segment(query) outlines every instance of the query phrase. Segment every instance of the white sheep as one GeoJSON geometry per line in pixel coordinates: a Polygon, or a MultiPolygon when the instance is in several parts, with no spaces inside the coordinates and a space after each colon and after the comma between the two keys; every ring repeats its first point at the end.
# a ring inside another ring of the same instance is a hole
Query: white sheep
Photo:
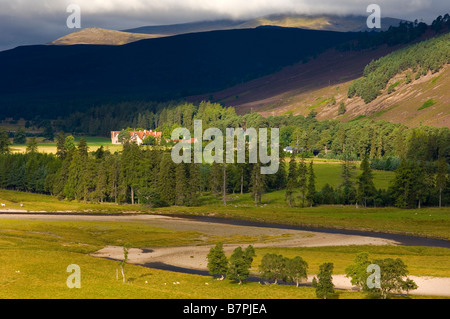
{"type": "Polygon", "coordinates": [[[3,203],[1,203],[1,207],[5,207],[6,205],[3,203]]]}

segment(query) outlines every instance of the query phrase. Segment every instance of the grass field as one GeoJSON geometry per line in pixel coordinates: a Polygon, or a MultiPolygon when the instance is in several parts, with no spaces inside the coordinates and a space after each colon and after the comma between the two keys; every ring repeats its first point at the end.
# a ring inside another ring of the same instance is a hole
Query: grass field
{"type": "MultiPolygon", "coordinates": [[[[131,247],[142,248],[152,246],[168,246],[207,243],[217,240],[215,236],[208,238],[203,234],[195,232],[175,231],[149,226],[141,223],[103,222],[84,222],[16,220],[0,219],[0,298],[118,298],[173,299],[177,298],[190,299],[204,298],[233,299],[268,299],[275,298],[288,299],[315,298],[314,288],[308,287],[261,285],[257,283],[246,283],[240,286],[230,280],[218,281],[209,276],[190,275],[146,268],[141,266],[125,265],[126,283],[116,279],[117,261],[95,258],[88,254],[108,245],[123,245],[127,242],[131,247]],[[69,289],[66,285],[66,280],[69,275],[66,270],[70,264],[78,264],[81,269],[81,289],[69,289]],[[175,286],[172,282],[180,282],[175,286]]],[[[312,274],[317,273],[319,264],[326,262],[333,262],[335,266],[334,274],[343,274],[345,267],[352,263],[356,252],[368,251],[371,258],[401,257],[409,267],[410,275],[450,276],[447,262],[450,255],[450,250],[441,248],[385,246],[380,247],[366,246],[350,246],[344,247],[257,249],[252,268],[254,272],[265,253],[274,252],[290,257],[299,255],[309,263],[308,273],[312,274]]],[[[340,299],[364,298],[363,294],[357,292],[337,291],[340,299]]],[[[423,298],[418,295],[411,298],[423,298]]]]}
{"type": "MultiPolygon", "coordinates": [[[[121,151],[123,147],[120,145],[113,145],[110,138],[85,136],[84,138],[87,142],[90,151],[95,151],[101,146],[103,146],[105,150],[109,150],[113,153],[117,151],[121,151]]],[[[44,153],[49,153],[56,154],[57,147],[56,146],[56,142],[52,142],[44,141],[43,138],[38,138],[38,151],[44,153]]],[[[26,149],[26,145],[17,144],[13,144],[11,147],[11,152],[16,153],[25,153],[26,149]]],[[[75,141],[77,144],[82,137],[76,136],[75,141]]]]}

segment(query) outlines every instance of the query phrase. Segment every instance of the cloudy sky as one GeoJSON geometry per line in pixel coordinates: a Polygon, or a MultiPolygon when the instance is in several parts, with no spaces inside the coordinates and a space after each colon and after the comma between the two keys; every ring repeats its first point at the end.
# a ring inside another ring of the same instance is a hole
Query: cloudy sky
{"type": "Polygon", "coordinates": [[[413,20],[418,19],[428,23],[440,14],[444,14],[450,11],[449,0],[294,0],[119,0],[0,0],[0,50],[10,49],[19,45],[40,44],[49,42],[74,31],[66,27],[66,20],[70,13],[66,12],[67,6],[72,3],[81,6],[81,27],[97,27],[120,30],[142,26],[180,23],[220,19],[242,19],[253,18],[275,13],[326,14],[341,14],[368,15],[365,10],[370,3],[377,3],[382,8],[382,16],[413,20]]]}

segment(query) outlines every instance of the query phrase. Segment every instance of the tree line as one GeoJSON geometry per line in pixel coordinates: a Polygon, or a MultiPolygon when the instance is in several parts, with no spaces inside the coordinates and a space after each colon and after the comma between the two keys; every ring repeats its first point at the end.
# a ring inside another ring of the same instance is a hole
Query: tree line
{"type": "MultiPolygon", "coordinates": [[[[409,272],[406,265],[400,258],[394,259],[390,258],[369,260],[369,254],[364,251],[355,255],[354,263],[345,268],[346,277],[351,278],[351,283],[370,297],[386,299],[397,293],[408,292],[418,288],[417,284],[407,276],[409,272]],[[379,266],[380,276],[378,285],[369,277],[373,274],[368,271],[369,264],[379,266]],[[375,286],[369,286],[369,282],[375,286]]],[[[214,276],[219,276],[217,280],[222,280],[226,277],[231,280],[236,281],[241,285],[249,276],[253,261],[256,256],[254,248],[250,245],[244,249],[240,246],[234,249],[228,259],[225,253],[222,242],[211,248],[207,256],[208,263],[207,267],[210,274],[214,276]]],[[[294,283],[297,287],[308,278],[308,264],[300,255],[290,258],[274,253],[267,253],[262,257],[258,272],[261,279],[271,281],[276,285],[281,281],[288,283],[294,283]]],[[[327,262],[320,265],[318,274],[312,279],[312,285],[315,289],[317,298],[326,299],[336,295],[332,278],[334,263],[327,262]]]]}
{"type": "Polygon", "coordinates": [[[134,143],[126,142],[123,151],[112,153],[100,147],[95,152],[89,152],[87,143],[83,138],[76,146],[73,136],[65,136],[62,132],[57,139],[57,154],[38,153],[36,144],[30,140],[26,154],[0,154],[0,188],[50,194],[62,199],[101,203],[106,202],[141,204],[155,207],[172,205],[185,206],[197,206],[202,204],[200,200],[202,194],[209,194],[226,204],[230,193],[250,194],[255,205],[261,205],[264,193],[284,189],[286,203],[290,207],[302,207],[329,204],[355,205],[365,207],[395,206],[403,208],[419,208],[423,206],[447,206],[450,202],[450,180],[448,176],[448,165],[444,157],[436,162],[403,159],[395,172],[395,177],[388,189],[376,189],[368,155],[361,161],[359,175],[355,177],[356,165],[347,158],[341,165],[341,184],[336,187],[327,184],[320,190],[316,189],[315,174],[312,160],[307,164],[304,158],[292,154],[289,161],[282,158],[278,172],[272,175],[261,175],[260,164],[245,163],[241,164],[212,163],[190,164],[183,163],[175,164],[172,159],[170,150],[146,147],[140,147],[134,143]]]}

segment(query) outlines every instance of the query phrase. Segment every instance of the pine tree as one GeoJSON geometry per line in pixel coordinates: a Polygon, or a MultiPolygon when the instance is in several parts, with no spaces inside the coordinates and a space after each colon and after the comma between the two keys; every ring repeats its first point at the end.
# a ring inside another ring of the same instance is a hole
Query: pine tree
{"type": "Polygon", "coordinates": [[[107,172],[105,166],[105,162],[106,161],[102,160],[101,161],[97,163],[97,170],[96,179],[95,194],[95,198],[102,203],[103,203],[106,197],[107,191],[107,172]]]}
{"type": "Polygon", "coordinates": [[[315,181],[315,176],[313,168],[313,162],[311,161],[309,166],[308,173],[308,183],[306,193],[306,198],[308,202],[311,207],[314,205],[314,199],[316,194],[315,181]]]}
{"type": "Polygon", "coordinates": [[[64,186],[64,197],[70,200],[76,199],[78,201],[82,199],[83,195],[83,183],[82,185],[84,168],[83,165],[83,160],[77,148],[73,153],[73,156],[70,162],[69,168],[68,170],[67,181],[64,186]]]}
{"type": "Polygon", "coordinates": [[[135,204],[135,199],[136,191],[140,184],[140,180],[141,174],[140,175],[141,163],[141,152],[138,145],[134,143],[125,143],[121,157],[121,168],[122,186],[126,192],[130,191],[131,204],[135,204]]]}
{"type": "Polygon", "coordinates": [[[359,201],[366,207],[369,200],[374,200],[376,193],[376,189],[374,185],[372,170],[371,172],[369,161],[366,155],[361,163],[360,169],[363,170],[358,178],[357,186],[358,184],[357,192],[357,196],[359,201]]]}
{"type": "Polygon", "coordinates": [[[200,178],[201,180],[200,171],[200,164],[195,163],[191,163],[188,168],[190,168],[189,169],[188,192],[189,190],[187,205],[190,206],[195,206],[199,205],[200,201],[199,202],[200,188],[200,178]]]}
{"type": "Polygon", "coordinates": [[[224,163],[221,164],[222,168],[222,195],[223,205],[226,206],[226,202],[227,186],[227,165],[224,160],[224,163]]]}
{"type": "Polygon", "coordinates": [[[87,158],[88,154],[88,150],[87,141],[83,138],[81,138],[78,144],[78,149],[80,154],[83,158],[87,158]]]}
{"type": "Polygon", "coordinates": [[[299,196],[298,196],[302,203],[302,207],[305,207],[307,196],[307,168],[303,155],[302,157],[298,167],[298,184],[300,191],[299,196]]]}
{"type": "Polygon", "coordinates": [[[397,207],[404,208],[415,208],[420,206],[420,200],[422,199],[423,193],[425,187],[424,182],[424,172],[421,166],[418,165],[415,161],[407,160],[403,160],[395,172],[395,176],[390,191],[397,207]]]}
{"type": "Polygon", "coordinates": [[[64,143],[64,148],[66,152],[66,156],[69,153],[73,152],[76,147],[75,146],[75,140],[73,136],[71,135],[70,135],[66,137],[64,143]]]}
{"type": "Polygon", "coordinates": [[[36,139],[36,137],[31,137],[27,143],[26,152],[27,153],[37,153],[38,149],[38,145],[36,139]]]}
{"type": "Polygon", "coordinates": [[[189,188],[187,173],[187,164],[183,163],[178,163],[180,164],[176,164],[175,175],[176,186],[175,189],[175,204],[179,206],[184,206],[188,202],[189,188]]]}
{"type": "Polygon", "coordinates": [[[298,187],[298,167],[296,159],[294,154],[292,154],[289,164],[288,178],[285,193],[285,197],[288,203],[289,207],[293,207],[295,205],[293,196],[296,188],[298,187]]]}
{"type": "Polygon", "coordinates": [[[253,197],[255,206],[260,205],[261,205],[262,201],[262,195],[265,189],[266,184],[265,183],[265,176],[261,174],[261,167],[259,162],[254,164],[253,165],[251,177],[250,188],[252,196],[253,197]]]}
{"type": "Polygon", "coordinates": [[[165,151],[162,156],[159,173],[159,191],[161,200],[170,205],[174,204],[176,195],[175,191],[176,185],[175,175],[174,173],[175,169],[175,165],[171,158],[171,154],[165,151]]]}
{"type": "Polygon", "coordinates": [[[444,190],[447,183],[447,164],[445,158],[444,159],[443,157],[439,159],[437,166],[436,182],[436,186],[438,190],[439,198],[439,207],[442,207],[442,196],[443,190],[444,190]]]}
{"type": "Polygon", "coordinates": [[[20,127],[16,133],[15,133],[13,141],[14,144],[25,144],[26,142],[26,133],[24,128],[22,127],[20,127]]]}
{"type": "Polygon", "coordinates": [[[209,187],[209,188],[213,196],[218,197],[223,194],[223,168],[220,163],[213,162],[210,167],[209,182],[210,180],[209,187]]]}
{"type": "Polygon", "coordinates": [[[342,203],[345,204],[351,204],[355,200],[356,192],[353,181],[352,180],[352,164],[350,160],[349,161],[348,156],[344,156],[344,161],[342,165],[342,171],[341,176],[343,180],[343,182],[340,186],[342,194],[342,203]]]}
{"type": "Polygon", "coordinates": [[[121,167],[120,166],[120,157],[116,154],[108,156],[105,160],[107,180],[107,193],[110,199],[114,199],[114,203],[118,203],[119,187],[121,167]]]}
{"type": "Polygon", "coordinates": [[[4,129],[5,128],[0,128],[0,154],[7,154],[10,152],[10,148],[9,147],[11,144],[8,134],[4,129]]]}
{"type": "Polygon", "coordinates": [[[63,160],[65,158],[67,151],[65,147],[65,135],[63,131],[61,131],[58,133],[57,140],[57,151],[56,153],[57,157],[58,157],[63,160]]]}
{"type": "Polygon", "coordinates": [[[96,190],[97,178],[99,177],[97,169],[97,164],[94,158],[86,158],[84,164],[84,168],[81,174],[81,182],[82,186],[83,198],[84,202],[90,201],[95,199],[96,195],[95,190],[96,190]]]}

